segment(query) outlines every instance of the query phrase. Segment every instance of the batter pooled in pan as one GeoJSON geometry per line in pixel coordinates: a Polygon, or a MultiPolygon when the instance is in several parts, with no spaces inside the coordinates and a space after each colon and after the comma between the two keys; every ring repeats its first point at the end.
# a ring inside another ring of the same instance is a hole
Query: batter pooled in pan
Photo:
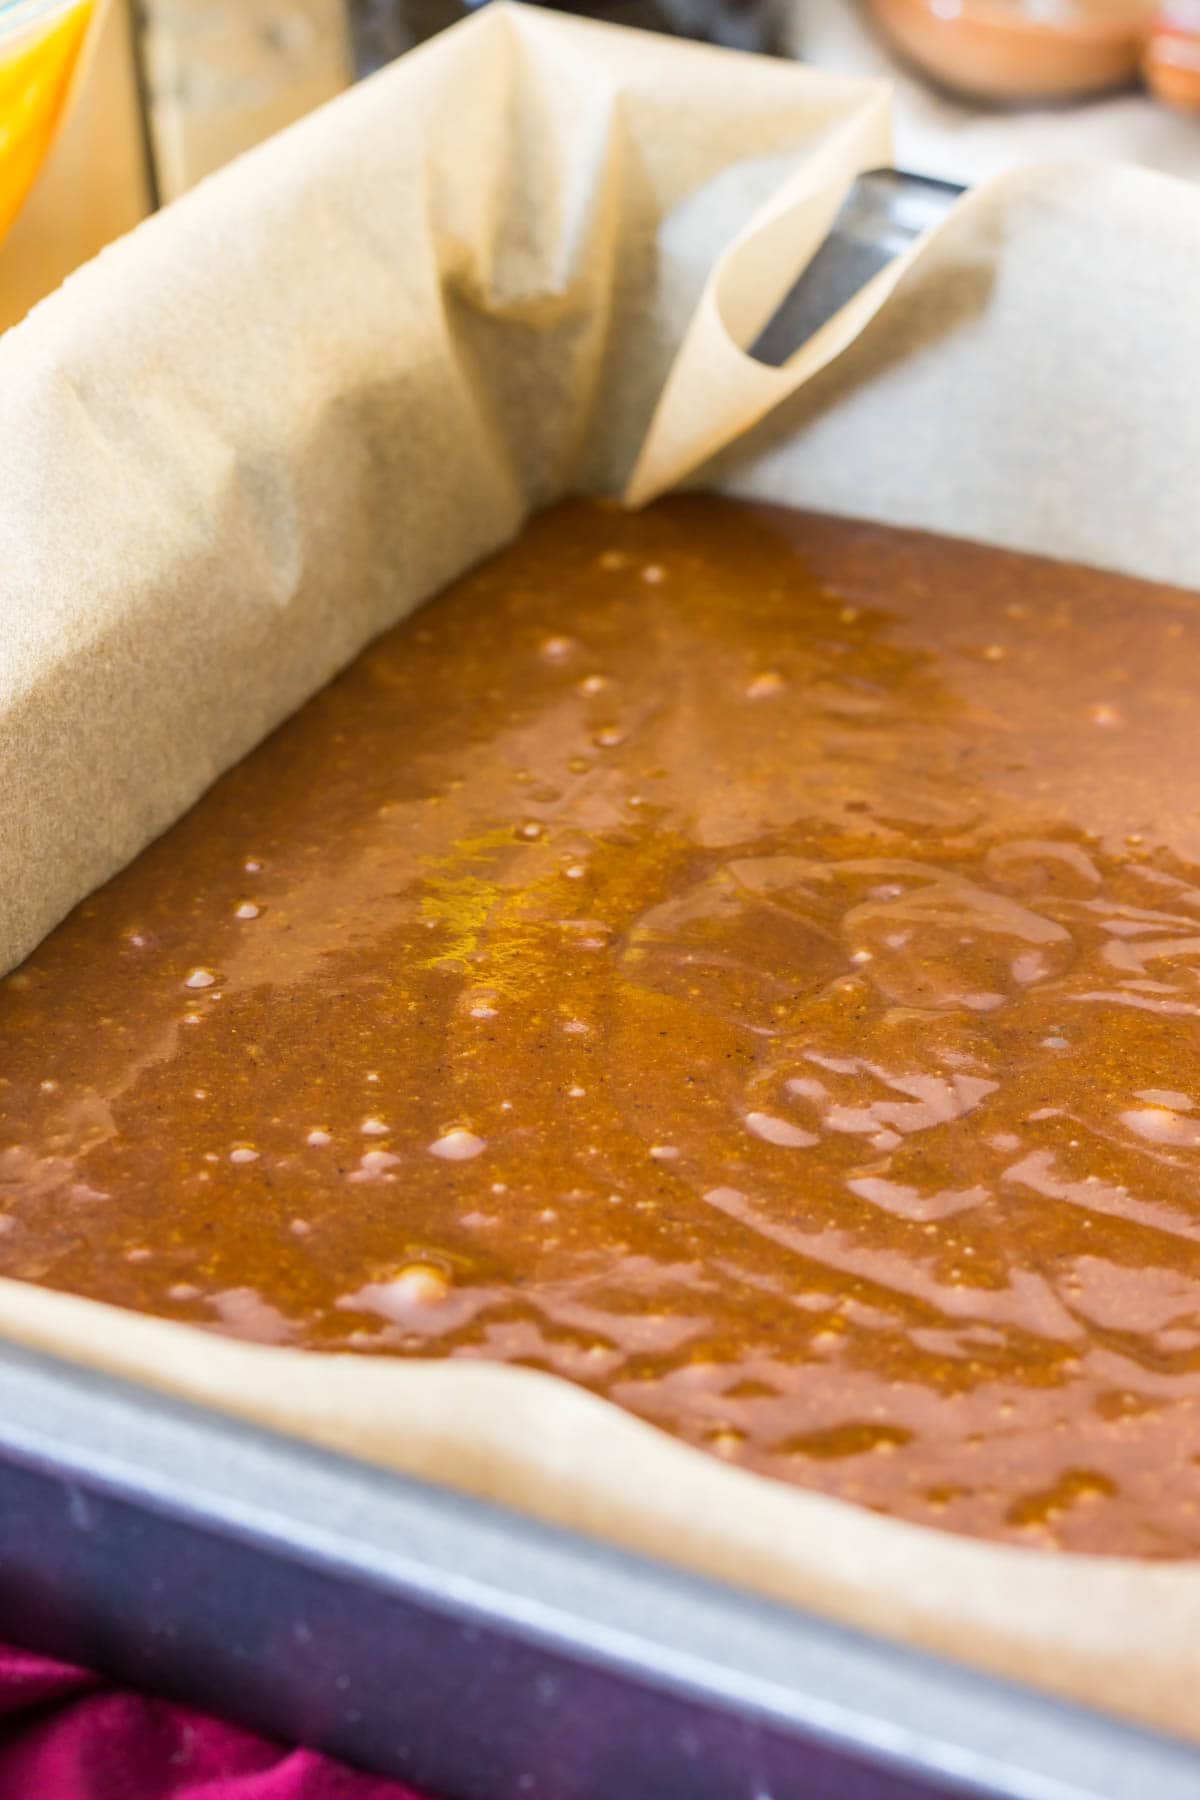
{"type": "Polygon", "coordinates": [[[694,496],[633,516],[594,503],[565,505],[372,648],[0,984],[0,1272],[266,1342],[370,1354],[494,1358],[553,1371],[734,1462],[919,1522],[1017,1542],[1156,1556],[1200,1553],[1200,600],[1144,583],[912,533],[694,496]]]}

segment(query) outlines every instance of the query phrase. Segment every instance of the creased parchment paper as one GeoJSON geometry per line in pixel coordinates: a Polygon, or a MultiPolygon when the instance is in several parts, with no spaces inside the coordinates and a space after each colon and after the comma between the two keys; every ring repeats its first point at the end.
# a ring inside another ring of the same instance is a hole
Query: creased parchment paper
{"type": "MultiPolygon", "coordinates": [[[[0,967],[20,959],[76,900],[130,857],[372,636],[519,528],[528,511],[570,488],[621,490],[641,500],[682,479],[1047,551],[1200,587],[1200,193],[1159,176],[1088,169],[1021,172],[972,195],[931,240],[881,278],[781,371],[758,367],[742,351],[818,243],[855,171],[888,161],[887,96],[877,87],[496,5],[217,176],[102,255],[0,345],[0,967]]],[[[378,1462],[422,1473],[884,1632],[1200,1737],[1200,1565],[1150,1565],[987,1546],[880,1518],[719,1464],[555,1379],[516,1369],[334,1357],[247,1345],[18,1283],[0,1282],[0,1332],[378,1462]]]]}

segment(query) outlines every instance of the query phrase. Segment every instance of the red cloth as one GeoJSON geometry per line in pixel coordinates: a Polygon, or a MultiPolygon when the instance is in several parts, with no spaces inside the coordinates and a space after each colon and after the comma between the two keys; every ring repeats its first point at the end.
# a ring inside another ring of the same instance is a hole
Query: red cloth
{"type": "Polygon", "coordinates": [[[358,1772],[309,1750],[285,1748],[191,1708],[117,1689],[87,1671],[0,1645],[0,1800],[422,1800],[412,1789],[400,1783],[358,1772]]]}

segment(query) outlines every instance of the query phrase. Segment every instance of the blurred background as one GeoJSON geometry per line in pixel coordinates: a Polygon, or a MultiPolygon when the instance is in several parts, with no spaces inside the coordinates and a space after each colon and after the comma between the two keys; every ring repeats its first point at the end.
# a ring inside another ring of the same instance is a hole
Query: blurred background
{"type": "MultiPolygon", "coordinates": [[[[0,0],[0,329],[12,324],[72,269],[167,198],[373,69],[472,10],[472,0],[0,0]]],[[[714,42],[799,57],[833,70],[890,76],[897,87],[899,166],[969,184],[1029,158],[1095,157],[1131,161],[1200,181],[1200,0],[589,0],[571,10],[714,42]]]]}

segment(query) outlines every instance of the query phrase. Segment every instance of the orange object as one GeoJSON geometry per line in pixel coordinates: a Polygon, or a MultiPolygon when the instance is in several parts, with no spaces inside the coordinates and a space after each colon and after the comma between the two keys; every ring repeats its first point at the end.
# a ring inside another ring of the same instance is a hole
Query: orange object
{"type": "Polygon", "coordinates": [[[40,171],[62,121],[96,6],[96,0],[61,0],[47,5],[43,0],[19,0],[15,6],[0,9],[0,237],[9,229],[40,171]]]}
{"type": "Polygon", "coordinates": [[[1008,102],[1070,100],[1134,81],[1153,8],[1144,0],[1066,0],[1052,11],[1027,4],[1025,0],[868,0],[872,12],[899,50],[944,85],[980,98],[1008,102]]]}
{"type": "Polygon", "coordinates": [[[1147,82],[1158,98],[1180,110],[1200,113],[1200,0],[1172,0],[1161,8],[1146,46],[1143,62],[1143,71],[1147,82]]]}

